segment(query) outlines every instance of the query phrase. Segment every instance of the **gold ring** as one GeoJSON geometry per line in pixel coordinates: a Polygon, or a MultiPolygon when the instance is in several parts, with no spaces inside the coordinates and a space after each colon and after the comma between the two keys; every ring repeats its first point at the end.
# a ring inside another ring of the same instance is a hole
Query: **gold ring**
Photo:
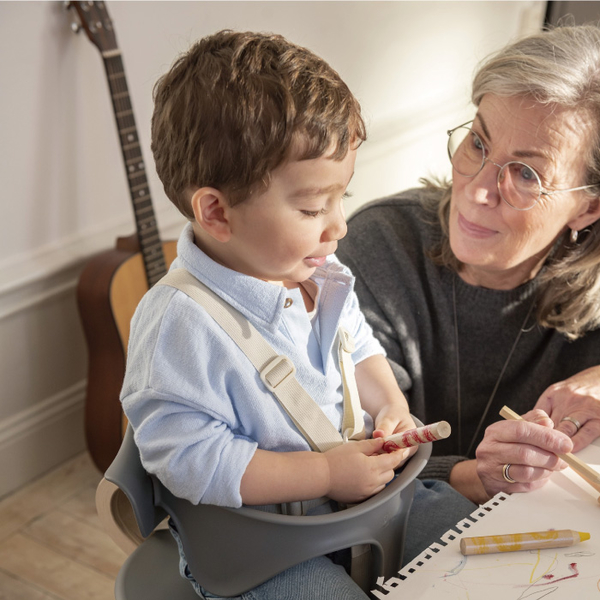
{"type": "Polygon", "coordinates": [[[580,422],[576,419],[572,417],[568,416],[561,419],[560,422],[567,421],[572,423],[576,428],[576,432],[578,432],[582,426],[580,422]]]}
{"type": "Polygon", "coordinates": [[[511,466],[511,464],[506,464],[503,466],[502,473],[503,477],[505,481],[512,484],[518,482],[511,477],[510,478],[509,470],[511,466]]]}

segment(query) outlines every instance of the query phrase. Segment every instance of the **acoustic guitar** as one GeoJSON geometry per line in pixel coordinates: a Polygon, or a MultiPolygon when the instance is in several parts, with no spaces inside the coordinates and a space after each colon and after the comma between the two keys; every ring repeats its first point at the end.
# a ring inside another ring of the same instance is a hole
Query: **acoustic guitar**
{"type": "Polygon", "coordinates": [[[117,45],[115,31],[104,2],[70,2],[69,7],[75,10],[80,20],[73,30],[83,29],[91,41],[100,51],[105,67],[135,219],[136,233],[128,237],[118,239],[115,248],[101,253],[87,262],[80,276],[77,291],[77,300],[89,354],[85,412],[85,432],[88,449],[95,464],[102,472],[107,469],[120,447],[127,421],[122,411],[119,396],[124,377],[131,318],[144,293],[163,276],[176,255],[176,241],[162,242],[159,235],[121,55],[117,45]]]}

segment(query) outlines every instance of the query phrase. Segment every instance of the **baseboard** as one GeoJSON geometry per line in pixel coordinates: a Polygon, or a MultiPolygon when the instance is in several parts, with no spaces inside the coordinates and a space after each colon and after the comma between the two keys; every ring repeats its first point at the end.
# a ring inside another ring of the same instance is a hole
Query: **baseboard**
{"type": "Polygon", "coordinates": [[[68,389],[48,398],[34,406],[0,422],[0,498],[11,493],[64,462],[73,456],[85,450],[84,425],[85,382],[79,382],[68,389]]]}

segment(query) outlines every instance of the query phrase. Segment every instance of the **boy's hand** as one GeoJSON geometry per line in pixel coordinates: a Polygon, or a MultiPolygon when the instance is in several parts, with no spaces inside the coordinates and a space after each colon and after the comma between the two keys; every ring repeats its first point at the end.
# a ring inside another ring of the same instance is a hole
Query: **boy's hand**
{"type": "MultiPolygon", "coordinates": [[[[403,407],[385,406],[377,416],[375,423],[375,429],[373,433],[373,438],[378,439],[400,432],[415,428],[416,425],[408,410],[403,407]]],[[[417,447],[395,450],[393,454],[397,455],[400,460],[400,465],[404,462],[417,451],[417,447]]]]}
{"type": "Polygon", "coordinates": [[[359,502],[381,491],[394,477],[394,471],[402,462],[403,458],[400,452],[395,452],[390,454],[382,453],[383,439],[372,439],[355,442],[350,442],[336,447],[326,452],[322,456],[326,459],[329,472],[329,488],[325,495],[340,502],[351,503],[359,502]]]}
{"type": "Polygon", "coordinates": [[[376,416],[374,427],[373,438],[385,437],[397,433],[417,427],[407,408],[394,405],[385,405],[376,416]]]}

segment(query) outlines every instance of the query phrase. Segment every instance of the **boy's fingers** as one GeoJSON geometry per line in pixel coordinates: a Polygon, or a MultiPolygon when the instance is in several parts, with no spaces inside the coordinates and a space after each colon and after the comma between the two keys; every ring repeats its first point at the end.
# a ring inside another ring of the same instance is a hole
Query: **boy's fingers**
{"type": "Polygon", "coordinates": [[[377,432],[381,432],[381,435],[384,436],[391,435],[394,431],[394,430],[397,425],[397,419],[393,419],[384,417],[379,421],[375,424],[375,429],[374,433],[377,432]]]}
{"type": "Polygon", "coordinates": [[[368,454],[376,453],[380,450],[384,443],[382,438],[372,438],[370,439],[362,440],[358,442],[352,442],[360,445],[360,449],[363,453],[368,454]]]}

